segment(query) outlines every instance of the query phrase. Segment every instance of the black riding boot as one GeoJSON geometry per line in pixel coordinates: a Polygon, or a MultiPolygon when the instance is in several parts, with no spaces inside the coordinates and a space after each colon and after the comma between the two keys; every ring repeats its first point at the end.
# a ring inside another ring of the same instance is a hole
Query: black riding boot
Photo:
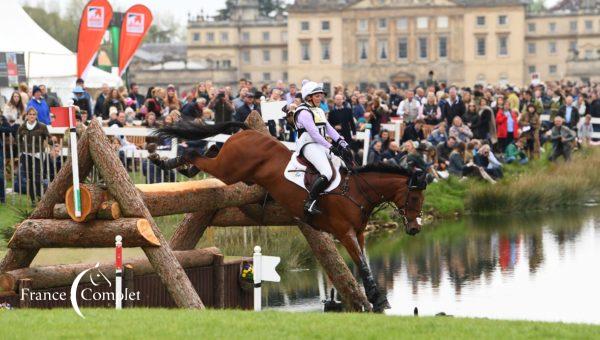
{"type": "Polygon", "coordinates": [[[328,185],[328,181],[327,177],[323,176],[319,176],[315,181],[310,189],[308,198],[304,206],[304,210],[306,214],[314,215],[322,213],[317,209],[317,200],[320,194],[326,189],[328,185]]]}

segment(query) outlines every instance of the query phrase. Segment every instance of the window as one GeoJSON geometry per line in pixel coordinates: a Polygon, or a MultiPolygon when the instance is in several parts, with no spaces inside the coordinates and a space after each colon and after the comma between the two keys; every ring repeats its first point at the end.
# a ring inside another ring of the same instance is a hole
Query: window
{"type": "Polygon", "coordinates": [[[577,41],[569,41],[569,51],[574,51],[578,50],[577,47],[577,41]]]}
{"type": "Polygon", "coordinates": [[[366,40],[359,40],[358,42],[359,60],[367,60],[368,58],[368,41],[366,40]]]}
{"type": "Polygon", "coordinates": [[[592,59],[593,57],[593,50],[585,50],[585,59],[592,59]]]}
{"type": "Polygon", "coordinates": [[[288,51],[287,49],[283,49],[282,51],[282,55],[281,58],[283,62],[287,62],[288,60],[288,51]]]}
{"type": "Polygon", "coordinates": [[[248,64],[251,62],[251,56],[250,51],[244,50],[243,52],[242,50],[241,58],[243,63],[248,64]]]}
{"type": "Polygon", "coordinates": [[[397,19],[396,24],[398,30],[405,31],[408,29],[408,20],[406,17],[402,17],[402,18],[397,19]]]}
{"type": "Polygon", "coordinates": [[[248,79],[246,80],[250,80],[251,78],[251,74],[249,73],[243,73],[243,78],[248,79]]]}
{"type": "Polygon", "coordinates": [[[428,27],[428,17],[418,17],[417,20],[417,29],[427,29],[428,27]]]}
{"type": "Polygon", "coordinates": [[[282,31],[281,34],[281,38],[282,42],[287,43],[288,41],[288,35],[287,31],[282,31]]]}
{"type": "Polygon", "coordinates": [[[528,50],[528,54],[532,55],[536,54],[536,44],[534,43],[529,43],[527,44],[528,50]]]}
{"type": "Polygon", "coordinates": [[[229,38],[229,36],[228,32],[221,32],[220,37],[221,35],[220,39],[221,37],[221,42],[225,43],[228,42],[229,38]]]}
{"type": "Polygon", "coordinates": [[[368,31],[368,20],[366,19],[360,19],[358,22],[358,31],[360,32],[364,32],[368,31]]]}
{"type": "Polygon", "coordinates": [[[499,36],[498,39],[498,55],[501,56],[507,56],[508,54],[508,37],[506,36],[499,36]]]}
{"type": "Polygon", "coordinates": [[[322,21],[321,24],[321,30],[326,32],[330,31],[330,21],[322,21]]]}
{"type": "Polygon", "coordinates": [[[476,55],[479,56],[485,56],[486,54],[486,38],[484,37],[477,37],[476,40],[476,55]]]}
{"type": "Polygon", "coordinates": [[[534,23],[529,23],[528,26],[528,32],[535,32],[536,30],[536,24],[534,23]]]}
{"type": "Polygon", "coordinates": [[[447,16],[441,16],[437,18],[437,28],[442,29],[448,28],[449,24],[449,21],[447,16]]]}
{"type": "Polygon", "coordinates": [[[330,40],[326,40],[328,41],[321,41],[321,60],[325,61],[329,61],[331,59],[330,54],[330,40]]]}
{"type": "Polygon", "coordinates": [[[549,30],[552,34],[553,33],[556,31],[556,24],[555,22],[551,22],[550,24],[549,22],[549,30]]]}
{"type": "Polygon", "coordinates": [[[263,72],[263,81],[271,81],[271,74],[269,72],[265,72],[264,74],[263,72]]]}
{"type": "Polygon", "coordinates": [[[230,68],[231,68],[231,61],[229,60],[223,60],[222,63],[222,67],[227,69],[230,68]]]}
{"type": "Polygon", "coordinates": [[[534,65],[530,65],[528,68],[528,72],[531,74],[536,73],[536,66],[534,65]]]}
{"type": "Polygon", "coordinates": [[[549,53],[552,54],[556,54],[557,50],[556,46],[556,42],[552,41],[553,42],[549,42],[549,53]]]}
{"type": "Polygon", "coordinates": [[[549,73],[553,75],[555,75],[557,72],[557,66],[555,65],[549,65],[549,73]]]}
{"type": "Polygon", "coordinates": [[[585,23],[585,30],[588,31],[588,32],[593,30],[593,21],[591,20],[586,20],[585,23]]]}
{"type": "Polygon", "coordinates": [[[400,38],[398,42],[398,59],[407,59],[408,55],[408,42],[407,38],[400,38]]]}
{"type": "Polygon", "coordinates": [[[378,21],[378,29],[383,30],[387,29],[388,25],[388,22],[386,18],[380,18],[378,21]]]}
{"type": "Polygon", "coordinates": [[[428,57],[428,39],[425,37],[420,37],[419,39],[418,37],[419,51],[419,58],[422,59],[427,59],[428,57]]]}
{"type": "Polygon", "coordinates": [[[476,19],[476,25],[480,27],[485,26],[486,23],[485,16],[477,16],[476,19]]]}
{"type": "Polygon", "coordinates": [[[578,27],[577,22],[578,21],[570,21],[569,23],[569,27],[571,32],[576,32],[578,27]]]}
{"type": "Polygon", "coordinates": [[[270,62],[271,60],[270,50],[263,50],[262,55],[263,53],[263,62],[270,62]]]}
{"type": "Polygon", "coordinates": [[[447,58],[448,54],[447,43],[447,37],[439,37],[438,44],[438,50],[439,58],[443,58],[441,59],[447,58]]]}
{"type": "Polygon", "coordinates": [[[282,77],[284,81],[288,81],[288,72],[286,71],[283,72],[283,77],[282,77]]]}
{"type": "Polygon", "coordinates": [[[207,41],[210,42],[214,42],[215,38],[215,36],[213,32],[209,32],[208,34],[207,32],[207,41]]]}
{"type": "Polygon", "coordinates": [[[310,27],[310,23],[307,21],[302,21],[301,24],[301,31],[305,31],[303,32],[309,31],[310,27]]]}
{"type": "Polygon", "coordinates": [[[503,26],[507,24],[508,22],[508,17],[505,15],[499,15],[498,18],[498,25],[503,26]]]}
{"type": "Polygon", "coordinates": [[[249,42],[250,38],[250,32],[242,32],[242,36],[241,38],[242,42],[249,42]]]}
{"type": "Polygon", "coordinates": [[[270,32],[266,31],[262,33],[263,41],[267,42],[270,41],[270,32]]]}
{"type": "Polygon", "coordinates": [[[200,41],[200,33],[195,32],[194,34],[193,32],[193,40],[196,41],[200,41]]]}
{"type": "Polygon", "coordinates": [[[388,58],[388,41],[386,40],[379,40],[378,43],[378,58],[381,60],[387,60],[388,58]]]}
{"type": "Polygon", "coordinates": [[[301,60],[304,61],[310,61],[310,45],[308,41],[304,41],[302,42],[301,43],[301,60]]]}

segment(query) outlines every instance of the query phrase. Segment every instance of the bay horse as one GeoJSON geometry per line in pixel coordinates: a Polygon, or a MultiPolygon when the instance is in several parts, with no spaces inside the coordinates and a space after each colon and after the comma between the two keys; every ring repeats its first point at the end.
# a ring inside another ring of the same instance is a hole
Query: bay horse
{"type": "Polygon", "coordinates": [[[411,173],[399,167],[381,164],[364,166],[347,173],[339,186],[333,191],[320,197],[318,203],[322,214],[310,217],[307,222],[303,209],[304,202],[308,194],[304,189],[284,178],[284,171],[293,154],[289,149],[273,137],[248,128],[244,123],[230,122],[211,125],[202,125],[190,122],[186,122],[160,128],[154,133],[163,138],[176,138],[186,140],[200,140],[235,129],[241,131],[231,136],[222,146],[216,155],[204,156],[191,152],[184,155],[185,161],[221,180],[228,185],[240,182],[260,185],[289,213],[296,218],[304,220],[315,229],[330,233],[341,242],[358,268],[368,300],[373,306],[373,311],[380,312],[390,307],[385,293],[378,290],[364,253],[365,240],[364,231],[369,217],[375,208],[385,202],[395,203],[396,212],[404,218],[405,230],[409,235],[416,235],[422,228],[419,221],[424,197],[422,192],[426,185],[410,190],[411,173]]]}

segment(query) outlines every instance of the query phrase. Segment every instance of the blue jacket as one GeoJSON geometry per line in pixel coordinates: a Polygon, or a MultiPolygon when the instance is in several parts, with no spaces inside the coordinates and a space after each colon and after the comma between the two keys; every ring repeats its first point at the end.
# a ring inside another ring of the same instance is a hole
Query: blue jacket
{"type": "Polygon", "coordinates": [[[31,107],[35,108],[38,114],[38,120],[43,123],[47,125],[51,125],[50,112],[49,107],[44,99],[40,99],[40,102],[37,102],[33,97],[29,102],[26,108],[25,112],[27,112],[31,107]]]}

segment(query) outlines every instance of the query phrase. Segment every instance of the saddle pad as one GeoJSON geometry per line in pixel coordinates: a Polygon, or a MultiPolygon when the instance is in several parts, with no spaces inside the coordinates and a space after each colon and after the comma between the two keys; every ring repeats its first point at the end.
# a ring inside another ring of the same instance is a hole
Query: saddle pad
{"type": "MultiPolygon", "coordinates": [[[[301,187],[307,191],[309,191],[309,189],[305,187],[305,175],[307,168],[306,166],[301,164],[298,160],[298,155],[295,151],[292,155],[291,159],[284,171],[284,177],[288,180],[296,184],[301,187]]],[[[334,190],[339,186],[342,177],[340,173],[340,169],[343,163],[341,159],[336,156],[332,156],[333,167],[335,172],[334,179],[327,188],[324,192],[326,193],[330,192],[334,190]]]]}

